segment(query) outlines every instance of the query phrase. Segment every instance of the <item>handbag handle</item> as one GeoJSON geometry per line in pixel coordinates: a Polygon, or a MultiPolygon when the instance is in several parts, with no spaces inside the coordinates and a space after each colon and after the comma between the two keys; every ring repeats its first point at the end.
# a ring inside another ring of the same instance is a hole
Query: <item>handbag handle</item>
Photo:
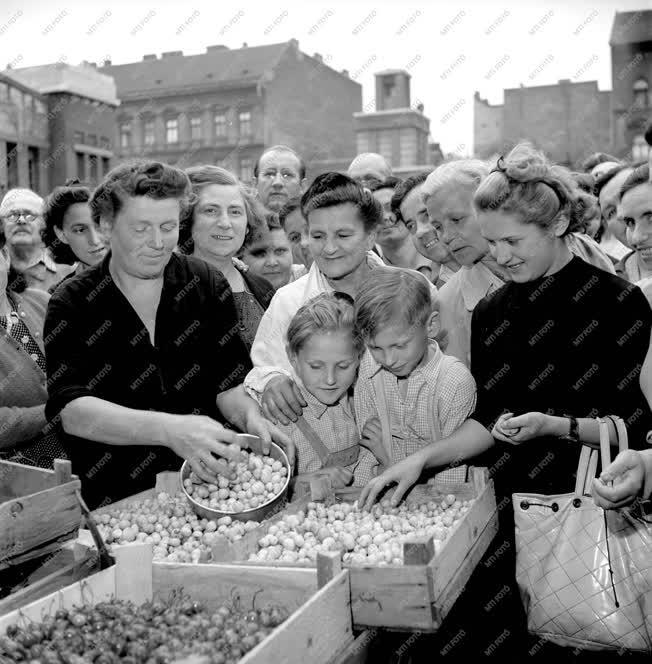
{"type": "MultiPolygon", "coordinates": [[[[597,476],[598,452],[599,451],[583,444],[578,466],[575,489],[575,495],[590,495],[592,481],[597,476]]],[[[605,418],[597,418],[600,435],[600,455],[601,469],[604,470],[611,462],[611,452],[609,430],[608,424],[605,418]]],[[[609,416],[614,425],[618,440],[620,452],[628,449],[628,437],[626,427],[621,417],[609,416]]]]}

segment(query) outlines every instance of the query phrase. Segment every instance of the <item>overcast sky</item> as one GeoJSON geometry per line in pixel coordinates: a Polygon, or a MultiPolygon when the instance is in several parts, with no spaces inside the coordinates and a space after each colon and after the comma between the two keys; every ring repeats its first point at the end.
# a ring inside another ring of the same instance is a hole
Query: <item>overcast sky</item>
{"type": "Polygon", "coordinates": [[[105,4],[89,0],[1,0],[0,5],[0,69],[11,63],[17,68],[62,60],[72,64],[109,58],[116,64],[140,60],[144,54],[181,49],[187,54],[202,53],[207,45],[223,43],[231,48],[281,42],[296,38],[301,49],[308,54],[321,53],[326,63],[338,70],[345,68],[363,87],[363,109],[374,110],[374,72],[389,68],[406,68],[412,76],[412,105],[422,102],[431,121],[431,136],[446,150],[468,155],[472,148],[473,94],[476,89],[492,103],[501,103],[503,88],[554,83],[560,79],[597,80],[601,89],[611,89],[609,38],[614,12],[644,9],[650,0],[589,1],[494,3],[478,1],[461,6],[452,2],[429,1],[418,4],[340,0],[313,3],[305,0],[234,2],[226,0],[189,0],[183,1],[113,0],[105,4]]]}

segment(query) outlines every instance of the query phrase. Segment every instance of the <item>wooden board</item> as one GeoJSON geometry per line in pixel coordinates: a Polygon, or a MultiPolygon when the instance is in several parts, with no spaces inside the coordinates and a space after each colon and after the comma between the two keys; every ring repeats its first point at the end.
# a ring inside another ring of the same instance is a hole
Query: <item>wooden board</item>
{"type": "Polygon", "coordinates": [[[71,475],[69,461],[58,461],[56,470],[46,470],[0,460],[0,475],[5,496],[12,496],[0,504],[0,569],[42,554],[43,547],[57,548],[52,546],[55,542],[75,536],[81,521],[81,511],[75,492],[81,488],[80,480],[71,475]]]}
{"type": "MultiPolygon", "coordinates": [[[[142,602],[160,594],[164,596],[173,588],[183,587],[193,598],[207,603],[209,607],[232,601],[235,592],[243,603],[250,601],[276,603],[294,610],[287,620],[242,659],[240,664],[330,664],[334,656],[343,646],[352,642],[349,572],[343,570],[318,590],[316,570],[281,570],[235,566],[153,563],[151,545],[122,547],[116,554],[116,565],[59,591],[0,617],[0,635],[4,634],[8,626],[31,620],[38,621],[60,608],[71,608],[75,605],[94,603],[114,597],[142,602]]],[[[188,658],[183,664],[202,664],[203,658],[188,658]]]]}
{"type": "Polygon", "coordinates": [[[59,547],[54,553],[50,554],[39,568],[25,580],[22,586],[0,601],[0,615],[10,612],[69,585],[88,577],[99,570],[99,560],[96,552],[85,547],[78,547],[83,550],[80,554],[67,547],[59,547]]]}

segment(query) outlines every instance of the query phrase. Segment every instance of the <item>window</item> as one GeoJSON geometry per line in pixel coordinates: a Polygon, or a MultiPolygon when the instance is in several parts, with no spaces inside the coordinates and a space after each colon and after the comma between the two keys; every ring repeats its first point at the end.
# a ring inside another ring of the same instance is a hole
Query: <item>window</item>
{"type": "Polygon", "coordinates": [[[197,141],[201,140],[201,116],[192,116],[190,119],[191,141],[197,141]]]}
{"type": "Polygon", "coordinates": [[[647,108],[648,104],[648,92],[649,88],[648,84],[646,80],[642,78],[636,80],[633,87],[634,97],[634,106],[638,108],[647,108]]]}
{"type": "Polygon", "coordinates": [[[98,142],[97,137],[97,135],[93,134],[88,134],[87,137],[87,144],[91,146],[97,146],[98,142]]]}
{"type": "Polygon", "coordinates": [[[178,118],[172,118],[167,120],[166,121],[166,142],[169,144],[173,144],[178,142],[178,118]]]}
{"type": "Polygon", "coordinates": [[[24,96],[24,106],[25,110],[31,110],[33,103],[33,99],[32,95],[25,93],[24,96]]]}
{"type": "Polygon", "coordinates": [[[110,150],[110,142],[109,138],[105,136],[101,136],[99,140],[99,146],[103,149],[110,150]]]}
{"type": "Polygon", "coordinates": [[[252,134],[251,115],[250,111],[243,111],[239,113],[239,127],[241,136],[249,136],[252,134]]]}
{"type": "Polygon", "coordinates": [[[215,138],[224,138],[227,136],[226,125],[226,116],[222,113],[217,113],[214,118],[215,134],[215,138]]]}
{"type": "Polygon", "coordinates": [[[80,144],[84,144],[85,140],[85,136],[83,132],[78,131],[74,131],[73,137],[74,143],[80,144]]]}
{"type": "Polygon", "coordinates": [[[76,163],[76,167],[77,177],[80,181],[84,181],[86,177],[85,166],[85,157],[84,153],[78,152],[75,153],[76,163]]]}
{"type": "Polygon", "coordinates": [[[393,135],[390,130],[380,130],[378,136],[378,151],[388,162],[392,163],[392,143],[393,135]]]}
{"type": "MultiPolygon", "coordinates": [[[[46,107],[44,102],[38,99],[35,99],[35,109],[37,113],[41,114],[45,114],[46,112],[46,107]]],[[[1,92],[0,94],[0,99],[1,97],[1,92]]]]}
{"type": "Polygon", "coordinates": [[[144,121],[143,128],[143,140],[145,146],[150,146],[154,145],[155,141],[155,124],[153,119],[148,119],[144,121]]]}
{"type": "Polygon", "coordinates": [[[39,148],[30,146],[28,149],[28,168],[29,188],[33,191],[38,192],[40,187],[39,158],[39,148]]]}
{"type": "Polygon", "coordinates": [[[110,169],[110,161],[108,157],[102,157],[102,176],[106,176],[110,169]]]}
{"type": "Polygon", "coordinates": [[[393,96],[396,84],[395,76],[385,76],[383,80],[383,97],[386,99],[393,96]]]}
{"type": "Polygon", "coordinates": [[[23,100],[23,96],[21,91],[14,87],[10,87],[10,101],[15,105],[22,109],[23,100]]]}
{"type": "Polygon", "coordinates": [[[119,125],[120,141],[120,148],[129,148],[131,144],[131,126],[129,122],[124,122],[119,125]]]}
{"type": "Polygon", "coordinates": [[[2,82],[0,82],[0,101],[8,101],[9,99],[9,87],[6,83],[2,82]]]}
{"type": "Polygon", "coordinates": [[[16,143],[8,142],[6,144],[6,158],[7,180],[7,188],[10,189],[18,187],[18,157],[17,152],[18,152],[16,143]]]}
{"type": "Polygon", "coordinates": [[[649,147],[643,135],[638,135],[634,137],[632,145],[632,158],[633,162],[647,160],[649,151],[649,147]]]}
{"type": "Polygon", "coordinates": [[[93,184],[98,181],[98,157],[95,155],[89,155],[89,178],[93,184]]]}
{"type": "Polygon", "coordinates": [[[399,162],[401,166],[411,166],[420,163],[417,157],[417,130],[413,128],[404,128],[400,130],[400,158],[399,162]]]}
{"type": "Polygon", "coordinates": [[[253,176],[253,166],[252,159],[247,157],[240,158],[240,180],[243,182],[248,183],[252,180],[253,176]]]}

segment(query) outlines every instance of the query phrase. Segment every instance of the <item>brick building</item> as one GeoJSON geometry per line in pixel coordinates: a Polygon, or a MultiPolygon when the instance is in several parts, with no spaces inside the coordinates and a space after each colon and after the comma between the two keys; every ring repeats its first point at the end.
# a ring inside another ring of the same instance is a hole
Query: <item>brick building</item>
{"type": "Polygon", "coordinates": [[[643,136],[646,124],[652,119],[652,93],[650,89],[652,82],[652,11],[616,13],[610,39],[612,67],[611,122],[611,137],[612,149],[618,156],[629,154],[635,159],[644,159],[647,155],[647,145],[643,136]]]}
{"type": "Polygon", "coordinates": [[[480,157],[488,157],[506,151],[520,140],[527,139],[542,149],[555,161],[572,166],[576,165],[592,152],[606,151],[622,158],[645,159],[648,149],[643,136],[646,123],[652,119],[652,94],[649,89],[652,78],[652,11],[615,13],[610,40],[612,68],[612,91],[600,91],[596,81],[572,82],[566,78],[555,85],[513,88],[504,90],[504,104],[491,105],[476,92],[474,98],[474,153],[480,157]]]}
{"type": "Polygon", "coordinates": [[[553,85],[512,88],[504,90],[504,104],[492,106],[476,93],[474,99],[474,151],[477,156],[484,158],[506,151],[521,140],[529,140],[544,151],[553,161],[570,166],[575,165],[592,152],[608,150],[610,144],[609,131],[609,115],[610,93],[598,89],[597,81],[575,82],[565,79],[553,85]]]}
{"type": "MultiPolygon", "coordinates": [[[[63,184],[68,178],[75,177],[94,186],[112,166],[113,153],[112,149],[115,121],[115,109],[118,104],[112,79],[99,73],[89,65],[73,66],[61,62],[55,64],[6,70],[5,74],[17,84],[22,84],[37,92],[36,96],[32,93],[34,107],[45,142],[38,152],[29,153],[38,164],[38,182],[33,178],[23,179],[22,183],[32,182],[32,188],[42,193],[47,193],[55,186],[63,184]]],[[[26,121],[31,116],[27,112],[26,121]]]]}
{"type": "Polygon", "coordinates": [[[48,182],[47,167],[43,160],[48,156],[50,144],[48,126],[47,98],[28,86],[20,83],[0,72],[0,198],[9,189],[17,187],[26,187],[43,194],[47,192],[48,182]]]}
{"type": "Polygon", "coordinates": [[[184,167],[200,163],[221,164],[233,171],[245,182],[251,179],[256,160],[265,147],[280,143],[289,145],[302,155],[308,164],[350,161],[354,155],[353,113],[361,108],[361,86],[349,78],[347,72],[338,72],[327,65],[318,53],[311,57],[300,51],[296,39],[285,43],[229,50],[226,46],[209,46],[204,54],[184,56],[181,51],[166,52],[160,57],[146,54],[140,62],[116,65],[108,61],[98,70],[114,78],[121,104],[117,114],[116,151],[121,159],[147,156],[184,167]]]}
{"type": "Polygon", "coordinates": [[[395,174],[402,177],[424,170],[432,169],[431,159],[436,153],[437,148],[428,144],[430,121],[424,114],[422,105],[415,109],[411,108],[410,93],[410,74],[404,70],[387,70],[375,73],[375,92],[376,108],[375,112],[358,112],[354,114],[357,153],[376,152],[384,156],[391,165],[395,174]]]}

